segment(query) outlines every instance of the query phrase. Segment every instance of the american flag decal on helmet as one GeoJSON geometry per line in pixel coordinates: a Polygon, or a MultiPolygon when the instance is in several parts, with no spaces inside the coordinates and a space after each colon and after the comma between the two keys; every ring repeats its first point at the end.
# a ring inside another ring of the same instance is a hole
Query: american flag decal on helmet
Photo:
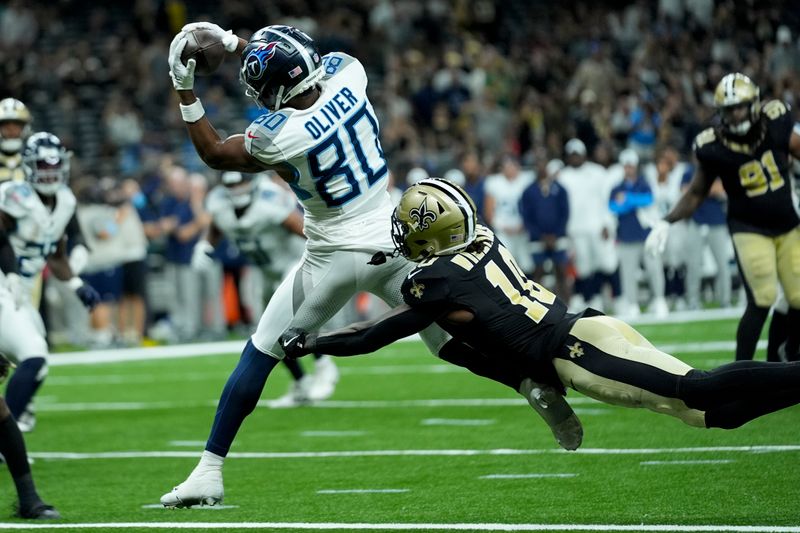
{"type": "Polygon", "coordinates": [[[302,69],[300,66],[296,66],[296,67],[289,71],[288,73],[290,77],[290,78],[294,79],[295,78],[302,73],[302,69]]]}

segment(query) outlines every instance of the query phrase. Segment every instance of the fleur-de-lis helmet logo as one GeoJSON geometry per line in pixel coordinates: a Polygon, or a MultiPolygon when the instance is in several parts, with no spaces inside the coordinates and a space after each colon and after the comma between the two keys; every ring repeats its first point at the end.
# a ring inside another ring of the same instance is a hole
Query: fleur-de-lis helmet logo
{"type": "Polygon", "coordinates": [[[436,213],[427,209],[426,200],[428,199],[424,197],[421,203],[417,208],[412,208],[409,212],[409,216],[417,225],[422,230],[428,229],[432,223],[436,221],[437,217],[436,213]]]}

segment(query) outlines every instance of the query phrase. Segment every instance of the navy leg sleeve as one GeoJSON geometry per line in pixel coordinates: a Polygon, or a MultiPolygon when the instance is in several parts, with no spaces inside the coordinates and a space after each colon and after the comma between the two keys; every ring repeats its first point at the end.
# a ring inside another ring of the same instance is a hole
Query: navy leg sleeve
{"type": "Polygon", "coordinates": [[[261,395],[268,376],[273,368],[278,364],[279,360],[257,350],[249,339],[239,361],[229,378],[223,390],[209,438],[206,445],[206,451],[225,457],[243,421],[254,409],[261,395]]]}

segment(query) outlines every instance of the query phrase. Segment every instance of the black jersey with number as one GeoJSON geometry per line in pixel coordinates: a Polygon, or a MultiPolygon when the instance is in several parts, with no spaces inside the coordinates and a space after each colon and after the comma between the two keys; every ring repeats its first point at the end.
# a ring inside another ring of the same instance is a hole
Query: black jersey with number
{"type": "Polygon", "coordinates": [[[760,121],[753,128],[758,128],[752,145],[740,144],[722,136],[718,130],[710,127],[696,136],[693,149],[704,173],[709,180],[720,177],[728,197],[728,221],[731,232],[751,232],[774,236],[783,234],[795,228],[800,222],[794,201],[789,159],[789,142],[793,127],[793,120],[788,106],[779,100],[773,100],[763,104],[760,121]]]}
{"type": "Polygon", "coordinates": [[[476,241],[485,245],[481,252],[462,252],[454,255],[437,257],[424,261],[408,275],[402,286],[402,292],[405,302],[412,307],[426,306],[440,316],[453,310],[464,309],[471,311],[475,318],[466,325],[456,325],[442,319],[436,322],[456,338],[487,354],[500,354],[520,359],[532,372],[536,372],[537,365],[548,365],[574,322],[568,318],[565,304],[547,289],[527,279],[512,256],[488,228],[478,226],[476,241]]]}

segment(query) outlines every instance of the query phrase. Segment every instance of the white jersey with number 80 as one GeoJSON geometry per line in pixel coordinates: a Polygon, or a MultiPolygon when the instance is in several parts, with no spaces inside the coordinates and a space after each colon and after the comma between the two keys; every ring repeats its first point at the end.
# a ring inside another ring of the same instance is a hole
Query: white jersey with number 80
{"type": "Polygon", "coordinates": [[[305,211],[305,228],[309,250],[360,250],[373,251],[392,248],[390,233],[391,202],[387,189],[388,168],[379,141],[379,127],[373,108],[366,95],[367,77],[364,68],[357,59],[342,53],[330,53],[322,59],[326,73],[321,83],[321,96],[310,108],[302,110],[288,108],[262,115],[249,126],[245,133],[246,149],[257,159],[267,164],[280,167],[295,177],[290,184],[305,211]]]}

